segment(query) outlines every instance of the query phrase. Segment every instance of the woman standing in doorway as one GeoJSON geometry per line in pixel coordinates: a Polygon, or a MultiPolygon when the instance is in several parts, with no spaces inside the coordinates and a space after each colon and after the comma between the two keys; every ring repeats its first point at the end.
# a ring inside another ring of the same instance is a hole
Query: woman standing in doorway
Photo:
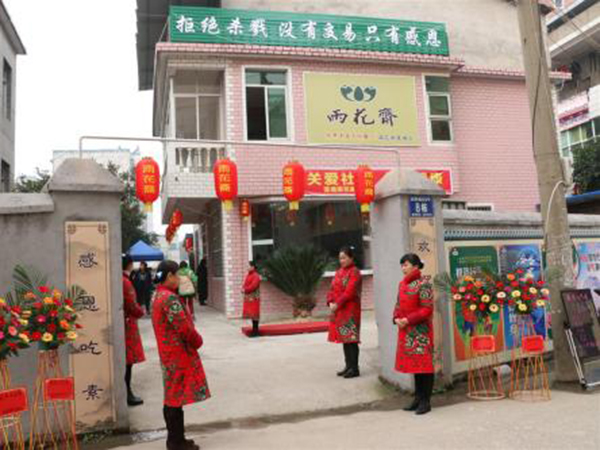
{"type": "Polygon", "coordinates": [[[189,404],[203,401],[211,397],[202,363],[197,350],[204,344],[202,338],[195,328],[190,313],[178,295],[179,280],[177,263],[168,260],[160,263],[157,272],[158,286],[152,310],[152,320],[162,369],[164,385],[164,406],[163,411],[168,433],[167,442],[167,450],[196,450],[200,449],[194,442],[185,438],[184,417],[183,406],[189,404]]]}
{"type": "Polygon", "coordinates": [[[137,406],[143,404],[143,400],[134,395],[131,386],[132,373],[133,365],[145,361],[145,356],[139,331],[138,324],[138,319],[144,316],[143,308],[137,302],[135,289],[130,279],[133,268],[133,260],[131,256],[127,255],[123,255],[122,260],[122,278],[125,324],[126,371],[125,374],[125,380],[127,391],[127,400],[128,406],[137,406]]]}
{"type": "Polygon", "coordinates": [[[249,270],[244,281],[242,289],[242,294],[244,295],[243,306],[243,318],[250,319],[252,320],[252,331],[249,337],[255,337],[259,336],[260,304],[260,289],[261,279],[254,261],[249,261],[249,270]]]}
{"type": "Polygon", "coordinates": [[[417,254],[405,254],[400,261],[401,267],[404,277],[399,286],[398,298],[392,319],[399,329],[395,370],[403,373],[414,374],[415,390],[415,397],[412,403],[404,409],[408,411],[415,411],[417,415],[427,414],[431,409],[430,401],[434,382],[433,353],[433,325],[432,321],[433,309],[433,290],[431,285],[425,281],[421,273],[424,266],[417,254]]]}
{"type": "Polygon", "coordinates": [[[179,294],[183,299],[187,308],[188,308],[193,320],[195,321],[193,300],[194,300],[196,294],[197,278],[195,273],[188,265],[187,261],[181,261],[179,268],[178,275],[180,280],[179,289],[179,294]]]}
{"type": "Polygon", "coordinates": [[[355,265],[353,248],[346,246],[339,251],[339,259],[340,267],[336,273],[327,296],[327,304],[331,310],[331,319],[328,340],[334,343],[343,344],[345,360],[345,368],[336,374],[345,378],[359,377],[359,354],[361,311],[361,300],[362,278],[359,270],[355,265]]]}
{"type": "Polygon", "coordinates": [[[150,305],[153,289],[152,274],[146,262],[142,261],[140,264],[140,268],[132,274],[132,281],[136,291],[138,303],[145,307],[147,314],[150,315],[150,305]]]}

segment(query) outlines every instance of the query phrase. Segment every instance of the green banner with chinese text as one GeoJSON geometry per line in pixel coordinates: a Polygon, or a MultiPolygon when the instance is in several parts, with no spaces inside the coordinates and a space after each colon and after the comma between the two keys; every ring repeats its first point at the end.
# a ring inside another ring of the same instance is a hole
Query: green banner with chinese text
{"type": "Polygon", "coordinates": [[[312,47],[449,56],[448,36],[445,24],[439,23],[343,16],[290,13],[284,12],[235,10],[215,8],[172,6],[170,10],[169,27],[170,41],[175,42],[188,42],[305,47],[312,47]]]}

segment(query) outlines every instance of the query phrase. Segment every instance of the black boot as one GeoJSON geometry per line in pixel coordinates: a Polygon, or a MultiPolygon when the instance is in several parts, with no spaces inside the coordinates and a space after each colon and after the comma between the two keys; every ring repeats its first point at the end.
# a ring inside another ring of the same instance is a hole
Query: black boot
{"type": "Polygon", "coordinates": [[[189,440],[185,438],[184,421],[183,410],[180,406],[179,408],[166,407],[164,408],[165,414],[165,420],[167,424],[168,435],[167,439],[166,448],[169,450],[200,450],[199,446],[195,444],[193,440],[189,440]]]}
{"type": "Polygon", "coordinates": [[[405,411],[416,411],[420,403],[422,395],[422,383],[420,374],[415,374],[414,381],[415,385],[415,389],[414,398],[411,404],[402,409],[405,411]]]}
{"type": "Polygon", "coordinates": [[[347,344],[342,344],[343,346],[344,355],[345,363],[345,368],[337,373],[337,376],[343,376],[347,373],[350,368],[349,359],[349,345],[347,344]]]}
{"type": "Polygon", "coordinates": [[[421,415],[425,414],[431,411],[431,406],[430,401],[433,389],[434,379],[434,374],[424,374],[422,380],[422,391],[423,395],[414,414],[421,415]]]}
{"type": "Polygon", "coordinates": [[[127,402],[128,406],[138,406],[144,403],[142,399],[134,395],[131,388],[132,365],[126,365],[125,380],[127,391],[127,402]]]}
{"type": "Polygon", "coordinates": [[[359,359],[359,348],[358,343],[349,344],[349,369],[343,377],[348,379],[358,377],[360,376],[359,365],[358,363],[359,359]]]}
{"type": "Polygon", "coordinates": [[[259,321],[257,320],[252,320],[252,331],[250,335],[250,337],[256,337],[260,336],[259,325],[259,321]]]}

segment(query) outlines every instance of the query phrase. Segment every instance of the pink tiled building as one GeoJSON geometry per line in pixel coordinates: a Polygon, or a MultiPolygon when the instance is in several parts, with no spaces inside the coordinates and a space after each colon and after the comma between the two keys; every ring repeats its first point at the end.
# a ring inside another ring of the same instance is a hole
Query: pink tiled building
{"type": "MultiPolygon", "coordinates": [[[[513,67],[472,67],[459,55],[441,51],[449,42],[443,24],[399,23],[398,49],[380,46],[343,48],[327,45],[282,45],[282,41],[236,42],[230,28],[238,16],[219,9],[217,13],[191,9],[171,11],[171,39],[156,45],[154,80],[154,135],[167,137],[163,191],[163,216],[165,223],[177,207],[183,212],[185,223],[197,225],[196,253],[208,258],[210,303],[231,318],[240,317],[242,297],[239,293],[248,261],[265,259],[276,248],[313,242],[334,258],[342,244],[355,245],[364,275],[363,301],[366,307],[372,306],[372,275],[370,264],[370,235],[351,191],[349,175],[361,164],[383,171],[399,166],[420,170],[440,183],[447,191],[445,207],[503,211],[535,211],[539,200],[532,150],[529,109],[524,74],[513,67]],[[212,168],[216,160],[225,156],[235,161],[239,172],[239,198],[251,201],[252,219],[245,222],[236,207],[227,212],[215,196],[212,168]],[[282,167],[291,160],[298,160],[312,176],[294,226],[290,225],[282,189],[282,167]],[[418,48],[407,47],[416,33],[418,48]]],[[[291,301],[267,283],[262,283],[263,314],[283,317],[291,313],[291,301]]],[[[313,21],[312,15],[267,16],[268,27],[295,27],[297,35],[310,32],[306,24],[313,21]]],[[[380,19],[353,18],[365,22],[364,36],[394,43],[393,27],[380,19]]],[[[314,17],[317,33],[326,33],[329,24],[340,40],[349,18],[314,17]]],[[[319,291],[317,311],[324,311],[325,293],[330,279],[326,277],[319,291]]],[[[252,35],[251,17],[235,30],[252,35]]]]}

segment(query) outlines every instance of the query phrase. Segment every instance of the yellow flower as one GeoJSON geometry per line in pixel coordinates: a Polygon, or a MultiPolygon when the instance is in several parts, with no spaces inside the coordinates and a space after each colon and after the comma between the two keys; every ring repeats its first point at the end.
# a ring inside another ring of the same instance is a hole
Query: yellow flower
{"type": "Polygon", "coordinates": [[[477,307],[475,304],[471,304],[469,307],[469,309],[472,311],[474,311],[478,308],[477,307]]]}
{"type": "Polygon", "coordinates": [[[5,305],[6,303],[4,299],[5,298],[0,297],[0,305],[5,305]]]}
{"type": "Polygon", "coordinates": [[[498,298],[502,299],[506,298],[506,293],[504,292],[499,292],[497,295],[498,298]]]}
{"type": "Polygon", "coordinates": [[[27,335],[23,334],[19,334],[20,339],[24,342],[27,343],[31,342],[30,341],[29,337],[27,335]]]}
{"type": "Polygon", "coordinates": [[[545,301],[540,299],[541,300],[537,300],[536,305],[539,307],[544,307],[545,305],[545,301]]]}
{"type": "Polygon", "coordinates": [[[541,292],[544,296],[548,296],[550,293],[551,292],[547,289],[545,288],[541,290],[541,292]]]}
{"type": "Polygon", "coordinates": [[[75,312],[74,309],[67,305],[63,307],[65,308],[64,309],[68,312],[75,312]]]}
{"type": "Polygon", "coordinates": [[[53,335],[47,332],[43,334],[42,339],[43,342],[51,342],[53,339],[53,335]]]}
{"type": "Polygon", "coordinates": [[[499,309],[498,305],[494,304],[491,304],[489,308],[491,312],[495,313],[499,311],[499,309]]]}
{"type": "Polygon", "coordinates": [[[27,320],[19,319],[19,323],[24,326],[26,326],[30,323],[27,320]]]}
{"type": "Polygon", "coordinates": [[[77,339],[78,336],[76,332],[72,331],[71,331],[67,333],[67,337],[69,340],[73,340],[77,339]]]}
{"type": "Polygon", "coordinates": [[[482,302],[487,303],[489,303],[491,299],[489,295],[483,295],[481,298],[482,302]]]}
{"type": "Polygon", "coordinates": [[[453,298],[455,301],[459,301],[463,298],[462,297],[460,294],[455,294],[453,297],[453,298]]]}
{"type": "Polygon", "coordinates": [[[513,291],[511,295],[512,295],[513,298],[517,298],[521,297],[521,292],[517,290],[516,290],[514,291],[513,291]]]}
{"type": "Polygon", "coordinates": [[[536,295],[538,292],[538,290],[534,287],[533,287],[529,289],[529,291],[532,295],[536,295]]]}
{"type": "Polygon", "coordinates": [[[54,289],[53,294],[54,299],[59,300],[62,298],[62,294],[59,290],[55,290],[54,289]]]}
{"type": "Polygon", "coordinates": [[[21,315],[24,319],[29,319],[31,317],[32,313],[30,310],[25,310],[27,311],[23,311],[21,315]]]}
{"type": "Polygon", "coordinates": [[[45,297],[44,300],[43,300],[46,305],[50,305],[54,304],[54,299],[50,297],[45,297]]]}
{"type": "Polygon", "coordinates": [[[523,312],[527,311],[527,306],[525,304],[521,303],[518,305],[518,309],[523,312]]]}

